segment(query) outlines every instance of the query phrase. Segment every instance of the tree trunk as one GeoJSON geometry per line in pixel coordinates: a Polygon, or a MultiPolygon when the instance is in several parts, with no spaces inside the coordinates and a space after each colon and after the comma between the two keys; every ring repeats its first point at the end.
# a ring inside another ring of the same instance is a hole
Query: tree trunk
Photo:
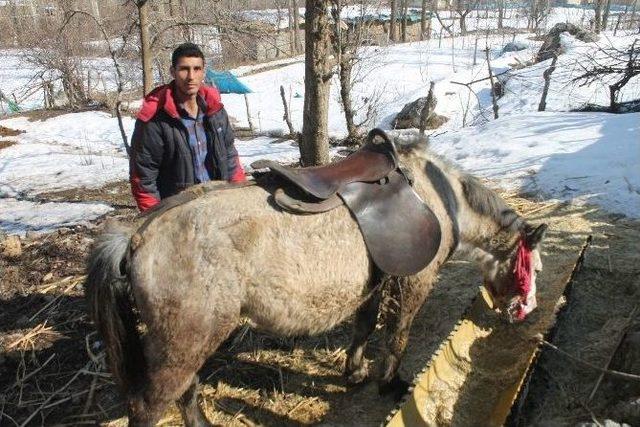
{"type": "Polygon", "coordinates": [[[595,0],[594,5],[594,10],[595,14],[594,19],[594,27],[593,29],[595,33],[599,33],[601,29],[602,17],[601,19],[602,13],[602,4],[604,0],[595,0]]]}
{"type": "Polygon", "coordinates": [[[348,132],[346,144],[351,145],[357,142],[358,136],[357,128],[354,123],[354,114],[351,98],[352,78],[351,78],[354,55],[356,54],[359,36],[353,34],[353,29],[348,27],[342,30],[340,18],[342,9],[341,0],[332,0],[333,3],[332,14],[334,24],[333,41],[334,54],[336,55],[339,74],[341,100],[348,132]]]}
{"type": "MultiPolygon", "coordinates": [[[[283,120],[285,120],[289,130],[289,137],[294,138],[295,138],[296,133],[294,129],[293,125],[290,119],[289,110],[288,105],[286,99],[284,87],[281,84],[280,89],[280,93],[283,105],[284,112],[283,116],[283,120]]],[[[246,99],[246,95],[245,93],[245,97],[246,99]]],[[[247,108],[247,112],[248,114],[248,110],[247,108]]]]}
{"type": "Polygon", "coordinates": [[[341,87],[340,91],[342,104],[345,116],[348,134],[348,144],[350,145],[356,142],[358,137],[358,133],[357,128],[354,123],[354,114],[351,97],[351,84],[352,62],[350,56],[347,52],[343,52],[341,57],[340,72],[340,83],[341,87]]]}
{"type": "Polygon", "coordinates": [[[422,109],[420,114],[419,131],[420,139],[424,138],[427,123],[429,116],[429,108],[432,102],[433,96],[433,92],[435,83],[431,80],[427,98],[425,104],[422,109]]]}
{"type": "MultiPolygon", "coordinates": [[[[429,35],[427,35],[427,0],[422,0],[421,7],[421,21],[420,40],[425,40],[425,38],[429,39],[430,37],[431,26],[429,24],[429,35]]],[[[430,19],[430,14],[429,16],[429,21],[430,19]]]]}
{"type": "Polygon", "coordinates": [[[487,47],[485,51],[489,75],[491,86],[492,104],[494,116],[495,120],[499,118],[498,106],[497,101],[497,97],[495,91],[495,83],[493,74],[490,63],[490,59],[489,48],[487,47]]]}
{"type": "Polygon", "coordinates": [[[498,24],[498,30],[503,29],[503,25],[504,13],[505,9],[504,0],[498,0],[497,4],[498,8],[498,21],[497,26],[498,24]]]}
{"type": "Polygon", "coordinates": [[[463,36],[467,34],[466,21],[466,17],[467,13],[461,13],[463,14],[459,14],[459,23],[462,37],[463,36]]]}
{"type": "Polygon", "coordinates": [[[540,102],[538,107],[538,111],[545,111],[546,107],[546,100],[548,92],[550,85],[551,75],[555,70],[558,56],[554,55],[552,62],[549,68],[543,72],[544,82],[545,80],[543,91],[540,102]]]}
{"type": "Polygon", "coordinates": [[[303,166],[311,166],[329,163],[328,140],[328,114],[331,72],[331,65],[329,57],[331,50],[331,30],[328,13],[329,0],[306,0],[305,21],[305,93],[303,115],[303,130],[300,142],[301,161],[303,166]]]}
{"type": "Polygon", "coordinates": [[[397,41],[396,34],[396,28],[397,6],[397,0],[390,0],[391,15],[390,18],[389,37],[392,42],[393,42],[397,41]]]}
{"type": "Polygon", "coordinates": [[[302,48],[299,35],[300,35],[299,30],[300,26],[299,19],[299,9],[297,0],[292,0],[293,13],[294,29],[294,44],[296,53],[300,53],[302,50],[302,48]]]}
{"type": "Polygon", "coordinates": [[[292,0],[287,1],[287,13],[289,37],[289,54],[291,55],[295,54],[295,37],[294,33],[295,28],[293,22],[293,11],[292,0]]]}
{"type": "Polygon", "coordinates": [[[407,40],[407,26],[408,4],[408,0],[402,0],[401,5],[401,9],[402,13],[401,18],[401,38],[402,42],[406,42],[407,40]]]}
{"type": "Polygon", "coordinates": [[[611,0],[607,0],[604,9],[602,19],[602,30],[606,30],[607,29],[607,25],[610,13],[610,10],[611,0]]]}
{"type": "Polygon", "coordinates": [[[135,3],[138,8],[140,36],[143,77],[143,89],[145,97],[153,88],[153,74],[152,55],[150,43],[149,28],[149,6],[147,0],[140,0],[135,3]]]}

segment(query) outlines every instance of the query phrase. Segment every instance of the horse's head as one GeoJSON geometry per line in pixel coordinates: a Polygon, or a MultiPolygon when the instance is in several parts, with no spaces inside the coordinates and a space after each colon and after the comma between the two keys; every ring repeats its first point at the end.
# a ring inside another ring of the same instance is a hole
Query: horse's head
{"type": "Polygon", "coordinates": [[[536,281],[537,273],[543,268],[539,251],[539,247],[547,229],[547,224],[542,224],[536,228],[526,225],[514,248],[502,258],[492,257],[485,260],[482,264],[485,286],[490,293],[494,303],[494,307],[502,313],[510,323],[524,320],[528,314],[536,308],[536,281]]]}

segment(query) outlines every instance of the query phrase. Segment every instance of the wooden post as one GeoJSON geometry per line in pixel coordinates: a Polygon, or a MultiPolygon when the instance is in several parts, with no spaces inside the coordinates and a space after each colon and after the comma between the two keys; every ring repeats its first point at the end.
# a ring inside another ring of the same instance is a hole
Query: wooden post
{"type": "Polygon", "coordinates": [[[494,115],[494,119],[498,119],[499,115],[498,114],[498,108],[496,95],[494,89],[494,79],[490,64],[489,49],[488,45],[485,50],[488,69],[491,86],[492,103],[494,115]]]}
{"type": "Polygon", "coordinates": [[[252,133],[254,131],[254,127],[253,125],[251,116],[250,111],[248,97],[246,93],[244,94],[243,94],[245,102],[247,118],[249,127],[249,129],[252,133]]]}
{"type": "Polygon", "coordinates": [[[425,104],[422,109],[420,115],[419,134],[421,139],[423,139],[425,134],[426,125],[428,120],[429,114],[429,108],[433,98],[433,92],[435,83],[431,80],[427,98],[425,104]]]}
{"type": "Polygon", "coordinates": [[[478,39],[476,35],[474,49],[473,65],[475,66],[477,63],[477,53],[478,39]]]}
{"type": "Polygon", "coordinates": [[[87,71],[87,99],[91,100],[91,69],[90,69],[88,70],[87,71]]]}
{"type": "Polygon", "coordinates": [[[550,84],[551,74],[555,71],[556,61],[557,63],[558,56],[554,54],[552,62],[549,68],[543,72],[544,82],[545,80],[543,91],[540,102],[538,107],[538,111],[545,111],[546,107],[546,100],[550,84]]]}
{"type": "Polygon", "coordinates": [[[284,111],[283,119],[284,119],[288,127],[290,136],[293,137],[295,136],[295,131],[292,124],[291,119],[290,121],[289,111],[285,95],[285,91],[283,86],[281,84],[280,89],[280,93],[283,105],[284,111]]]}

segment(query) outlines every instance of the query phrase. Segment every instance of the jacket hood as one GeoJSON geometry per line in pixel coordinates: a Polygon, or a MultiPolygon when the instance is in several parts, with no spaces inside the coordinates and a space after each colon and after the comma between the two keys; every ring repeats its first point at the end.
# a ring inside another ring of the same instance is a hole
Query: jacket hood
{"type": "MultiPolygon", "coordinates": [[[[148,122],[162,109],[170,116],[177,119],[180,118],[174,98],[174,81],[166,85],[160,86],[151,91],[148,95],[144,97],[143,103],[136,117],[143,122],[148,122]]],[[[221,110],[223,107],[220,94],[217,88],[203,84],[198,91],[198,97],[203,101],[206,106],[205,110],[207,117],[221,110]]]]}

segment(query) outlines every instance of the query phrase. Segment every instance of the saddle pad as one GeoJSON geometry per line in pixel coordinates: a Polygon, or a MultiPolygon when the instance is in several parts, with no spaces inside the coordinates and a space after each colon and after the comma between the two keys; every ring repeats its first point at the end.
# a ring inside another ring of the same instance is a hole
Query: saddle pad
{"type": "Polygon", "coordinates": [[[383,271],[391,275],[402,276],[413,275],[427,266],[436,255],[441,241],[441,230],[438,220],[433,212],[418,196],[401,173],[394,171],[388,176],[388,181],[381,183],[354,182],[347,185],[338,193],[350,210],[358,223],[369,251],[375,264],[383,271]]]}

